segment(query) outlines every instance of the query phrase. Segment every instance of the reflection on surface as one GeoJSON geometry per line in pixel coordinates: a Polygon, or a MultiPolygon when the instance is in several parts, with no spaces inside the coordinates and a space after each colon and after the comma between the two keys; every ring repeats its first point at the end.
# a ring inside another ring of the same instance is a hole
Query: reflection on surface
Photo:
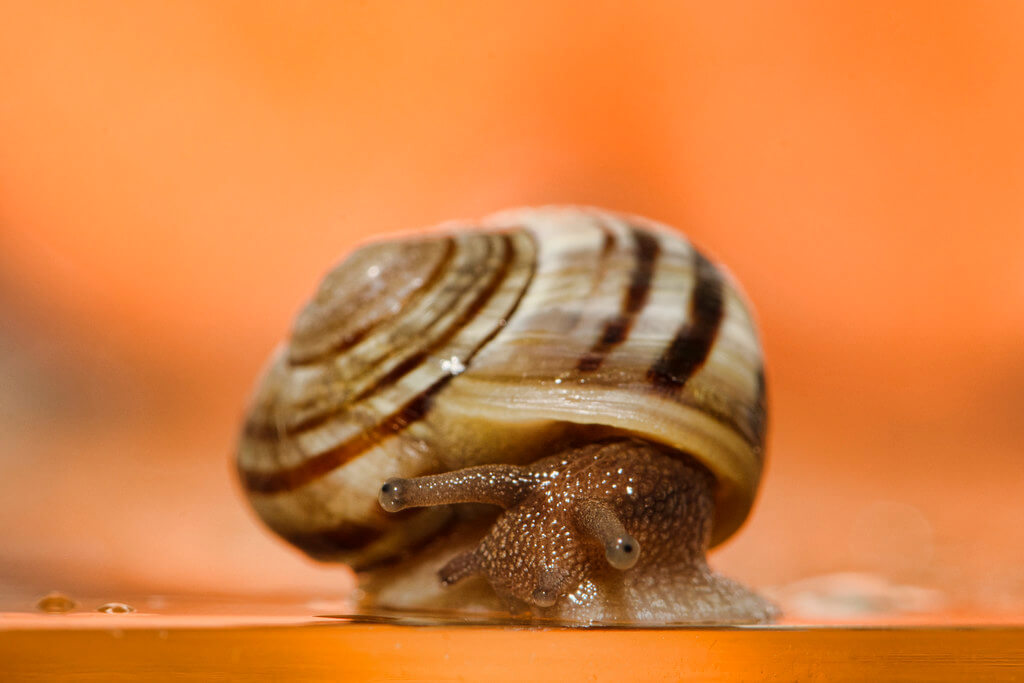
{"type": "MultiPolygon", "coordinates": [[[[552,619],[513,616],[506,612],[479,610],[469,614],[448,610],[411,610],[399,611],[361,606],[346,597],[330,598],[302,595],[272,598],[264,596],[224,596],[185,594],[146,595],[123,591],[100,594],[70,595],[54,591],[44,596],[22,593],[0,594],[0,630],[27,628],[39,629],[155,627],[169,625],[183,628],[216,626],[296,624],[345,621],[399,625],[448,626],[558,627],[563,625],[552,619]]],[[[821,626],[852,627],[979,626],[995,624],[1024,625],[1024,616],[1017,613],[953,610],[936,591],[910,586],[891,584],[880,577],[862,574],[838,574],[765,589],[784,611],[783,618],[771,627],[806,628],[821,626]]],[[[690,628],[694,624],[664,625],[637,624],[641,629],[690,628]]],[[[621,628],[621,624],[593,623],[592,627],[621,628]]]]}
{"type": "MultiPolygon", "coordinates": [[[[1011,628],[819,628],[755,627],[634,630],[473,627],[417,627],[337,621],[331,624],[252,628],[189,628],[175,627],[9,631],[0,640],[0,652],[5,674],[13,678],[69,676],[100,679],[143,674],[149,680],[192,676],[202,680],[245,677],[298,680],[626,680],[772,680],[889,681],[1012,680],[1024,665],[1024,630],[1011,628]]],[[[125,623],[132,618],[97,615],[125,623]]]]}

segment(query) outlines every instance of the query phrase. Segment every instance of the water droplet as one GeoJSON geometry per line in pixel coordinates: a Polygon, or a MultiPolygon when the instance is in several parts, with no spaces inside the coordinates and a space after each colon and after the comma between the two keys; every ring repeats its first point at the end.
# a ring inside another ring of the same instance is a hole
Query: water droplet
{"type": "Polygon", "coordinates": [[[70,597],[57,591],[53,591],[42,598],[36,604],[36,608],[41,611],[49,613],[65,613],[71,611],[77,607],[77,602],[70,597]]]}
{"type": "Polygon", "coordinates": [[[372,279],[377,278],[380,274],[380,267],[376,265],[369,267],[366,272],[367,276],[372,279]]]}
{"type": "Polygon", "coordinates": [[[561,378],[557,378],[554,380],[555,384],[560,384],[562,383],[562,379],[561,378]]]}
{"type": "Polygon", "coordinates": [[[96,609],[99,612],[110,614],[119,614],[132,613],[136,611],[135,608],[128,604],[117,602],[107,602],[96,609]]]}

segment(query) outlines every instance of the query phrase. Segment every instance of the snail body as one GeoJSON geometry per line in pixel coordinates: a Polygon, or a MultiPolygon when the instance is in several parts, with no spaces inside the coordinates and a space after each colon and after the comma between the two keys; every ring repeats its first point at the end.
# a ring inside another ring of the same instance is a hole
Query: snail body
{"type": "Polygon", "coordinates": [[[708,569],[703,553],[735,532],[750,510],[764,462],[765,388],[760,347],[748,307],[734,282],[676,232],[648,221],[590,209],[551,207],[508,212],[440,233],[366,245],[332,271],[297,320],[288,344],[276,353],[253,399],[238,447],[238,471],[251,504],[274,531],[316,559],[346,562],[370,575],[368,600],[378,607],[467,611],[502,605],[512,611],[573,622],[770,621],[775,609],[755,594],[708,569]]]}

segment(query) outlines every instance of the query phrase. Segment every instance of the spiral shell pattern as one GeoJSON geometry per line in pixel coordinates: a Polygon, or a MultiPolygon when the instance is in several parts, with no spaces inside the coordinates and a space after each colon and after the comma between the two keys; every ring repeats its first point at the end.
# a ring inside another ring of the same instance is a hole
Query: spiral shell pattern
{"type": "Polygon", "coordinates": [[[646,220],[591,209],[550,207],[499,213],[474,226],[363,247],[329,273],[295,324],[289,343],[275,354],[253,398],[238,449],[238,470],[251,503],[270,528],[314,557],[371,568],[428,541],[453,518],[449,508],[422,508],[387,516],[375,500],[380,483],[391,477],[408,477],[492,462],[526,463],[550,455],[553,446],[584,433],[637,435],[692,455],[712,471],[718,481],[713,545],[730,535],[746,518],[762,471],[766,413],[761,350],[748,307],[733,281],[674,231],[646,220]]]}

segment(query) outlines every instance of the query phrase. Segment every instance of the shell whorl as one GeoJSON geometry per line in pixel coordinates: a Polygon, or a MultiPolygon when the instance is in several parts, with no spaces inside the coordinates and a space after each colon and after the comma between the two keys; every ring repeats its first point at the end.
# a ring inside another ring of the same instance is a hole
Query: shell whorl
{"type": "Polygon", "coordinates": [[[277,352],[254,397],[238,449],[238,469],[252,504],[271,528],[316,558],[345,560],[360,568],[390,559],[436,534],[452,515],[444,507],[410,510],[400,519],[386,516],[376,504],[377,488],[388,477],[406,477],[490,462],[528,462],[546,456],[568,427],[638,435],[693,455],[714,473],[718,482],[714,544],[732,534],[748,513],[762,469],[765,414],[761,351],[748,309],[733,282],[678,234],[647,221],[584,208],[541,208],[500,213],[483,221],[483,228],[367,245],[332,271],[298,319],[289,344],[277,352]]]}

